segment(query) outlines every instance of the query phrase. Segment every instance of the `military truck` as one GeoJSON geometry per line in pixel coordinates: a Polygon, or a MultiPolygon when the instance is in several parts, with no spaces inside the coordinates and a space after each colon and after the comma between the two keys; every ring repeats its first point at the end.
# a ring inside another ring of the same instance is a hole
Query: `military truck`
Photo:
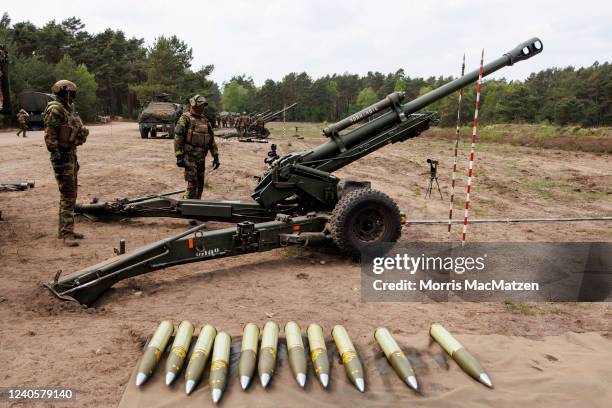
{"type": "Polygon", "coordinates": [[[163,137],[174,138],[174,129],[177,122],[183,111],[182,105],[170,102],[168,98],[165,96],[158,96],[158,100],[149,102],[144,105],[142,110],[139,115],[138,120],[141,138],[145,139],[150,137],[154,138],[158,137],[158,133],[162,133],[159,137],[163,137]]]}
{"type": "Polygon", "coordinates": [[[29,129],[34,130],[40,130],[44,128],[44,123],[43,114],[48,102],[56,99],[54,95],[40,92],[27,91],[19,94],[18,99],[20,107],[28,112],[29,115],[28,124],[29,129]]]}

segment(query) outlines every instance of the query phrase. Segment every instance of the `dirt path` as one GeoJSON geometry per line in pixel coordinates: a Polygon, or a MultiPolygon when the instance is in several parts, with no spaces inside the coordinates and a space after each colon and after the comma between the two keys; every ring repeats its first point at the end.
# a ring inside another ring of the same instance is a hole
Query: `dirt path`
{"type": "MultiPolygon", "coordinates": [[[[111,256],[120,238],[127,239],[128,250],[189,228],[186,220],[142,219],[113,224],[79,223],[77,229],[88,237],[80,248],[64,248],[56,238],[58,194],[41,132],[31,132],[27,139],[17,139],[13,133],[1,132],[0,137],[0,176],[1,180],[34,179],[37,187],[29,191],[0,194],[0,277],[0,361],[3,367],[0,386],[59,385],[78,388],[79,407],[116,406],[147,336],[160,319],[189,319],[199,325],[205,321],[237,335],[246,321],[262,323],[270,317],[280,322],[295,320],[305,325],[314,319],[328,329],[334,324],[346,324],[357,339],[369,338],[374,328],[384,324],[404,334],[425,333],[431,321],[441,321],[457,333],[517,335],[531,337],[560,334],[570,331],[611,333],[612,306],[605,304],[532,304],[518,310],[499,303],[391,303],[379,304],[361,303],[359,266],[336,255],[334,250],[308,250],[293,248],[172,268],[117,284],[93,309],[58,301],[39,285],[60,270],[69,273],[111,256]]],[[[475,216],[571,216],[612,214],[612,161],[609,156],[492,144],[478,146],[473,202],[475,216]]],[[[170,140],[141,140],[134,122],[92,127],[88,143],[80,149],[79,200],[85,202],[96,196],[106,200],[174,190],[184,186],[181,172],[175,165],[170,140]]],[[[423,198],[428,177],[417,175],[428,170],[425,160],[430,157],[441,159],[440,182],[447,196],[453,144],[424,136],[385,148],[338,172],[338,176],[372,181],[373,187],[389,194],[411,218],[445,218],[449,207],[445,200],[423,198]]],[[[219,141],[222,167],[207,175],[209,187],[205,192],[206,198],[248,200],[257,176],[265,169],[263,159],[270,145],[219,141]]],[[[485,241],[612,241],[612,230],[608,223],[567,223],[563,224],[471,225],[470,239],[485,241]]],[[[446,239],[445,226],[405,228],[402,241],[446,239]]],[[[310,136],[302,140],[272,136],[281,153],[311,148],[325,139],[310,136]]],[[[466,161],[461,161],[457,212],[462,205],[466,161]]],[[[463,146],[463,158],[467,157],[467,146],[463,146]]]]}

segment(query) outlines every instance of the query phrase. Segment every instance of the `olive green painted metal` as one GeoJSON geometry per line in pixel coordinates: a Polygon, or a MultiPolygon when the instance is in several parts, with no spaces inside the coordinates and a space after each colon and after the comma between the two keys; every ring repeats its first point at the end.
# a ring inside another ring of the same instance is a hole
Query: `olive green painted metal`
{"type": "Polygon", "coordinates": [[[240,223],[233,227],[210,231],[203,231],[206,225],[200,225],[175,236],[143,246],[129,253],[112,258],[67,276],[61,277],[57,275],[55,280],[45,285],[57,296],[66,300],[75,300],[82,304],[91,305],[101,294],[118,281],[152,271],[176,265],[269,250],[283,246],[303,243],[300,234],[319,233],[325,229],[325,225],[329,217],[325,214],[313,214],[299,217],[280,217],[276,220],[256,224],[249,222],[240,223]]]}

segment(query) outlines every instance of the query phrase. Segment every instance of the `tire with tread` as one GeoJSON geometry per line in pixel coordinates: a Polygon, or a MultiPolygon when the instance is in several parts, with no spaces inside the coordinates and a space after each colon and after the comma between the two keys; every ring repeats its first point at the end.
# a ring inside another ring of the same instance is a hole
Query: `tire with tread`
{"type": "Polygon", "coordinates": [[[401,235],[400,211],[396,203],[387,195],[379,191],[366,188],[362,188],[346,193],[336,205],[329,222],[333,240],[343,253],[353,256],[358,256],[365,247],[385,242],[396,242],[401,235]]]}

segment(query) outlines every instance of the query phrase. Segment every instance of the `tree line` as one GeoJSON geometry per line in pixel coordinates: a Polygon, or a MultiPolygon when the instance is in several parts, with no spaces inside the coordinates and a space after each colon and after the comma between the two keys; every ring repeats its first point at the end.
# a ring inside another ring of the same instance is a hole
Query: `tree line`
{"type": "MultiPolygon", "coordinates": [[[[290,73],[278,81],[268,79],[260,87],[247,75],[236,75],[221,86],[208,78],[215,68],[212,64],[197,68],[192,67],[193,52],[189,45],[175,36],[159,36],[151,46],[146,46],[143,39],[126,37],[121,30],[108,29],[100,33],[89,33],[80,19],[73,17],[57,22],[53,20],[39,28],[28,21],[13,23],[6,12],[0,20],[0,44],[6,44],[10,57],[10,75],[13,105],[17,107],[17,95],[24,91],[48,92],[51,84],[61,78],[73,80],[79,88],[78,110],[87,121],[98,115],[118,115],[135,118],[142,103],[153,98],[159,93],[168,93],[178,103],[197,93],[203,94],[209,99],[212,111],[255,112],[279,109],[294,102],[299,104],[287,114],[287,120],[321,122],[334,122],[374,103],[394,91],[404,91],[408,101],[450,81],[453,77],[412,78],[402,69],[392,73],[369,72],[365,75],[345,73],[313,78],[306,73],[290,73]]],[[[532,74],[523,81],[487,80],[483,83],[481,119],[485,123],[551,123],[561,125],[575,124],[587,127],[612,125],[612,68],[609,62],[595,63],[588,68],[551,68],[532,74]]],[[[426,108],[439,112],[442,126],[452,126],[456,120],[457,95],[451,95],[426,108]]],[[[463,123],[469,123],[473,114],[474,86],[465,89],[465,102],[462,117],[463,123]]]]}

